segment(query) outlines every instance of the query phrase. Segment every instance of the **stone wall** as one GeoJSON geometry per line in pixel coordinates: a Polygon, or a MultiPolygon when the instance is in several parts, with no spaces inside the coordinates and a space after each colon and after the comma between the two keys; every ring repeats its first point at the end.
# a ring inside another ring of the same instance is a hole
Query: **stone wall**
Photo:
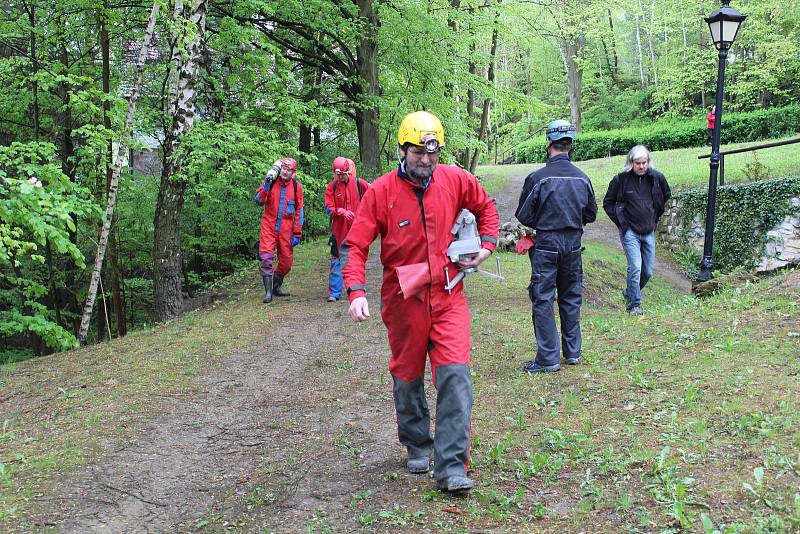
{"type": "MultiPolygon", "coordinates": [[[[763,272],[772,271],[793,264],[800,264],[800,215],[789,215],[781,223],[767,232],[768,239],[765,250],[765,255],[756,262],[756,272],[763,272]]],[[[684,229],[682,223],[683,219],[681,201],[677,199],[671,199],[668,203],[664,214],[659,221],[657,232],[659,240],[674,252],[684,249],[687,243],[702,256],[705,234],[705,220],[698,213],[692,220],[689,228],[684,229]]],[[[800,207],[800,195],[789,199],[793,205],[800,207]]]]}

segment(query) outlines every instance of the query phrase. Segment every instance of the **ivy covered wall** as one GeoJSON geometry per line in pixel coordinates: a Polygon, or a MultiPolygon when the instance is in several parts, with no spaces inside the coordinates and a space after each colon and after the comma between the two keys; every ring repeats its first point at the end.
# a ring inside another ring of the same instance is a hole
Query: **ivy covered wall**
{"type": "MultiPolygon", "coordinates": [[[[717,271],[728,272],[738,267],[768,271],[793,263],[800,263],[800,176],[728,185],[718,188],[713,252],[714,266],[717,271]]],[[[674,194],[659,224],[659,236],[683,261],[688,276],[695,275],[704,244],[707,190],[692,190],[674,194]]]]}

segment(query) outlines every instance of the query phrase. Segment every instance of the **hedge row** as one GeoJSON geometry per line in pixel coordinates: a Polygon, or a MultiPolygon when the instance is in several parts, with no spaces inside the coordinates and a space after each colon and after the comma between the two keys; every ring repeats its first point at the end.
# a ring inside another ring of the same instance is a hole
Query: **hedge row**
{"type": "MultiPolygon", "coordinates": [[[[676,120],[672,119],[660,121],[647,126],[604,131],[584,132],[579,134],[574,147],[573,160],[579,161],[626,154],[635,144],[643,144],[654,151],[703,146],[707,139],[705,119],[696,119],[676,120]]],[[[723,115],[723,126],[722,139],[724,143],[745,142],[767,139],[800,131],[800,104],[779,108],[743,113],[731,113],[723,115]]],[[[523,143],[517,148],[515,158],[517,163],[546,162],[546,139],[542,136],[523,143]]]]}

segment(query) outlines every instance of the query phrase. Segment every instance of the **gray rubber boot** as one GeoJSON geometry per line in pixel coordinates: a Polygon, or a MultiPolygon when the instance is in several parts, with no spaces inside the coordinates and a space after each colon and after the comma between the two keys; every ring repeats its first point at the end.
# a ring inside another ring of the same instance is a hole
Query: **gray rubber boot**
{"type": "Polygon", "coordinates": [[[466,477],[466,464],[469,454],[471,427],[471,412],[473,400],[472,383],[468,366],[461,364],[451,364],[437,367],[435,374],[437,391],[436,429],[434,443],[434,472],[438,487],[453,491],[462,491],[472,487],[472,481],[466,477]]]}
{"type": "Polygon", "coordinates": [[[434,443],[430,433],[430,417],[429,408],[425,397],[423,377],[410,382],[404,381],[393,375],[393,391],[398,427],[398,437],[401,444],[407,447],[408,452],[407,469],[413,473],[426,473],[430,467],[430,457],[434,443]]]}
{"type": "Polygon", "coordinates": [[[284,278],[282,275],[275,273],[274,277],[273,286],[273,291],[272,289],[274,295],[279,297],[290,296],[288,292],[283,291],[281,288],[284,278]]]}
{"type": "Polygon", "coordinates": [[[266,304],[271,303],[273,296],[273,276],[262,276],[263,283],[265,291],[265,296],[262,302],[266,304]]]}

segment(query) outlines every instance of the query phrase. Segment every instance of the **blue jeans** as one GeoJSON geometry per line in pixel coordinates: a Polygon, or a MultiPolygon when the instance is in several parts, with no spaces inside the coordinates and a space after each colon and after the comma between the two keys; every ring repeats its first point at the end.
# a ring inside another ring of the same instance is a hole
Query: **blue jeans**
{"type": "Polygon", "coordinates": [[[339,257],[331,257],[330,263],[329,284],[329,295],[335,298],[340,298],[343,289],[342,266],[339,257]]]}
{"type": "Polygon", "coordinates": [[[639,234],[629,228],[624,233],[620,232],[621,243],[627,258],[627,287],[625,291],[626,303],[626,309],[630,310],[641,305],[641,291],[652,276],[655,256],[655,233],[639,234]]]}

